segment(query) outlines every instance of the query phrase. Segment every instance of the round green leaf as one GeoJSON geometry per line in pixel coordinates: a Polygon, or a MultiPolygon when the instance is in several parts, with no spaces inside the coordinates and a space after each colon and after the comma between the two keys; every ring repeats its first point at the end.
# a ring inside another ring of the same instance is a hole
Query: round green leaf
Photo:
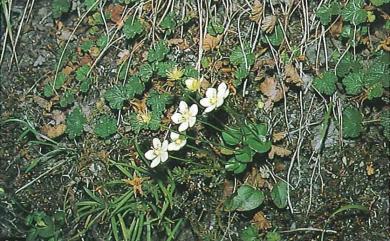
{"type": "Polygon", "coordinates": [[[229,129],[223,132],[222,133],[222,137],[225,142],[229,145],[236,145],[240,143],[242,138],[241,133],[239,130],[233,128],[229,128],[229,129]]]}
{"type": "Polygon", "coordinates": [[[287,185],[285,182],[281,181],[279,181],[273,188],[271,194],[272,199],[275,205],[279,208],[285,208],[287,205],[287,185]]]}
{"type": "Polygon", "coordinates": [[[266,142],[259,141],[257,138],[251,137],[249,138],[248,138],[246,142],[249,146],[250,148],[259,153],[265,153],[269,151],[272,145],[273,144],[269,141],[264,141],[266,142]]]}
{"type": "Polygon", "coordinates": [[[248,146],[246,146],[236,152],[235,154],[235,158],[240,162],[252,162],[252,160],[254,153],[248,146]]]}
{"type": "Polygon", "coordinates": [[[264,193],[248,185],[243,185],[238,189],[237,194],[237,195],[233,198],[234,206],[237,206],[237,211],[247,211],[252,210],[260,206],[264,200],[264,193]]]}
{"type": "Polygon", "coordinates": [[[242,163],[238,161],[234,158],[231,158],[225,166],[225,169],[229,171],[231,171],[235,174],[243,173],[242,172],[246,170],[247,165],[246,163],[242,163]]]}

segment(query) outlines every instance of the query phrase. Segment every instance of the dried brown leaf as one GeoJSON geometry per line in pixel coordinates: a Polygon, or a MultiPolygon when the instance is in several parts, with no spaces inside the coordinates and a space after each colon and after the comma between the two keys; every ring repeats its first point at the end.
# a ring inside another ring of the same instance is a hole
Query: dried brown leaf
{"type": "Polygon", "coordinates": [[[121,25],[123,20],[122,19],[122,15],[124,8],[122,5],[116,4],[110,4],[107,9],[108,11],[111,16],[111,20],[118,25],[121,25]]]}
{"type": "Polygon", "coordinates": [[[260,91],[266,96],[273,102],[276,102],[282,99],[283,97],[283,91],[279,84],[278,83],[275,77],[267,77],[260,85],[260,91]]]}
{"type": "Polygon", "coordinates": [[[50,111],[50,110],[52,106],[52,102],[48,101],[41,97],[37,96],[33,96],[33,100],[37,105],[38,103],[38,106],[46,110],[46,111],[50,111]]]}
{"type": "Polygon", "coordinates": [[[207,34],[203,40],[203,46],[202,46],[204,51],[206,52],[212,50],[214,50],[218,45],[220,41],[221,37],[219,34],[217,37],[212,36],[208,34],[207,34]]]}
{"type": "Polygon", "coordinates": [[[259,0],[255,0],[252,6],[252,10],[250,16],[250,20],[257,23],[260,22],[260,21],[262,17],[263,5],[259,0]]]}
{"type": "Polygon", "coordinates": [[[60,136],[65,132],[66,126],[65,124],[61,124],[53,126],[46,124],[41,129],[44,134],[48,137],[51,138],[55,138],[60,136]]]}
{"type": "Polygon", "coordinates": [[[284,132],[277,132],[279,133],[274,133],[272,134],[272,138],[273,142],[277,142],[285,138],[286,133],[284,132]]]}
{"type": "Polygon", "coordinates": [[[341,17],[338,21],[331,25],[331,26],[329,31],[332,37],[336,37],[337,38],[341,34],[343,26],[343,21],[341,17]]]}
{"type": "Polygon", "coordinates": [[[283,157],[288,156],[292,153],[291,151],[285,148],[279,146],[273,145],[272,145],[271,149],[268,154],[269,159],[273,159],[275,155],[280,156],[278,157],[283,157]]]}
{"type": "Polygon", "coordinates": [[[260,230],[264,231],[272,227],[271,222],[267,220],[263,212],[260,211],[256,213],[252,219],[252,221],[256,227],[260,230]]]}
{"type": "Polygon", "coordinates": [[[289,83],[293,84],[297,86],[301,86],[304,83],[302,79],[299,75],[295,67],[291,64],[287,64],[285,67],[285,78],[287,83],[289,83]]]}
{"type": "Polygon", "coordinates": [[[262,23],[261,27],[262,31],[266,32],[268,34],[273,32],[277,21],[277,17],[273,15],[265,17],[262,23]]]}

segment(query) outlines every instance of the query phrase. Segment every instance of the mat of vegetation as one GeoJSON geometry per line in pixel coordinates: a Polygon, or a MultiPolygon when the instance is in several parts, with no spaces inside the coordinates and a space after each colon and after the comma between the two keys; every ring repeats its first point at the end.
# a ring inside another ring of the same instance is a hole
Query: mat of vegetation
{"type": "Polygon", "coordinates": [[[357,240],[378,241],[389,240],[389,163],[390,115],[389,96],[390,0],[307,1],[303,0],[168,0],[49,0],[1,0],[0,191],[0,240],[124,240],[128,241],[175,240],[210,240],[272,241],[291,240],[357,240]]]}

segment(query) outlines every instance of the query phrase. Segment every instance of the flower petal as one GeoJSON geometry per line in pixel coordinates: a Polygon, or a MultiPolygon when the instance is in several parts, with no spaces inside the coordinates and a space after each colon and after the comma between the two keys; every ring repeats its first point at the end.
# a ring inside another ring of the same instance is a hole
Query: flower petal
{"type": "Polygon", "coordinates": [[[179,106],[179,112],[182,113],[186,112],[188,110],[188,106],[186,102],[182,101],[180,101],[179,106]]]}
{"type": "Polygon", "coordinates": [[[181,123],[178,129],[179,132],[183,132],[184,131],[188,128],[188,123],[189,125],[188,121],[186,122],[181,123]]]}
{"type": "Polygon", "coordinates": [[[181,135],[175,132],[171,132],[170,135],[171,140],[173,141],[177,140],[180,136],[181,135]]]}
{"type": "Polygon", "coordinates": [[[210,101],[210,98],[204,98],[200,100],[200,104],[204,107],[208,107],[212,105],[210,101]]]}
{"type": "Polygon", "coordinates": [[[166,152],[168,147],[168,141],[166,140],[164,140],[162,144],[161,150],[162,152],[166,152]]]}
{"type": "Polygon", "coordinates": [[[167,160],[169,156],[168,157],[168,152],[164,151],[166,152],[162,152],[160,158],[161,156],[161,162],[163,162],[167,161],[167,160]]]}
{"type": "Polygon", "coordinates": [[[182,114],[178,113],[174,113],[171,117],[171,120],[176,124],[180,124],[182,121],[182,114]]]}
{"type": "Polygon", "coordinates": [[[209,98],[215,97],[217,94],[217,90],[214,88],[208,88],[206,91],[206,97],[209,98]]]}
{"type": "Polygon", "coordinates": [[[152,160],[156,158],[156,156],[154,152],[154,150],[150,150],[145,153],[145,158],[149,160],[152,160]]]}
{"type": "Polygon", "coordinates": [[[189,127],[193,127],[196,121],[196,117],[190,117],[188,121],[188,123],[189,127]]]}
{"type": "Polygon", "coordinates": [[[161,142],[158,138],[154,138],[152,142],[153,142],[153,145],[154,149],[157,149],[161,147],[161,142]]]}
{"type": "Polygon", "coordinates": [[[224,98],[222,97],[218,97],[217,100],[216,107],[220,107],[223,103],[224,102],[224,98]]]}
{"type": "Polygon", "coordinates": [[[195,104],[194,104],[190,107],[189,111],[190,109],[191,116],[196,116],[198,112],[198,106],[195,104]]]}
{"type": "Polygon", "coordinates": [[[168,144],[168,151],[175,151],[179,150],[179,146],[174,142],[172,142],[168,144]]]}
{"type": "Polygon", "coordinates": [[[185,146],[187,141],[186,140],[185,138],[184,141],[183,139],[179,146],[179,150],[180,149],[185,146]]]}
{"type": "Polygon", "coordinates": [[[226,89],[227,91],[227,86],[223,81],[218,87],[218,93],[221,92],[221,93],[225,93],[226,89]]]}
{"type": "Polygon", "coordinates": [[[158,157],[154,159],[151,164],[151,168],[153,168],[160,164],[161,160],[161,159],[162,158],[158,157]]]}
{"type": "Polygon", "coordinates": [[[204,110],[203,114],[208,113],[214,110],[216,107],[215,105],[212,105],[208,107],[204,110]]]}

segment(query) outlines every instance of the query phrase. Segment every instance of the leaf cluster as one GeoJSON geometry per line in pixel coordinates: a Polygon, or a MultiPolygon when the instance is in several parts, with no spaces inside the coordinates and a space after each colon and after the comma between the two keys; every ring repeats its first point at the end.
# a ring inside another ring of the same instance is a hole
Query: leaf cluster
{"type": "Polygon", "coordinates": [[[225,153],[233,156],[229,160],[224,168],[236,174],[242,173],[246,168],[248,163],[252,162],[253,158],[256,153],[265,153],[270,150],[271,146],[271,142],[266,138],[267,134],[267,126],[263,124],[250,124],[243,127],[231,127],[222,132],[222,137],[224,141],[227,145],[236,147],[232,153],[225,153]]]}

